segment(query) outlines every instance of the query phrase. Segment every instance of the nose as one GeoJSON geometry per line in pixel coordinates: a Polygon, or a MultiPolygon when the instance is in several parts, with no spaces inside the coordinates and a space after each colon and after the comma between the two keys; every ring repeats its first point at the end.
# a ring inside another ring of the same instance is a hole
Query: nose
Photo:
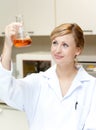
{"type": "Polygon", "coordinates": [[[60,53],[62,49],[60,45],[59,44],[56,48],[56,52],[59,53],[60,53]]]}

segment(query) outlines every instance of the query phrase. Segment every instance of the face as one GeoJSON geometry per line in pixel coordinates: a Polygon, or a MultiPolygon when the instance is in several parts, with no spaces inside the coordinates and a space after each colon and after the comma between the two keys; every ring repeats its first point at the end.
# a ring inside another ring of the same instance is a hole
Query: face
{"type": "Polygon", "coordinates": [[[74,62],[74,60],[75,56],[80,54],[81,53],[81,49],[78,47],[76,47],[76,42],[75,44],[74,38],[72,34],[68,34],[63,36],[57,37],[52,41],[51,50],[51,54],[53,58],[56,63],[56,64],[60,64],[60,65],[64,64],[68,65],[69,64],[73,64],[74,62]]]}

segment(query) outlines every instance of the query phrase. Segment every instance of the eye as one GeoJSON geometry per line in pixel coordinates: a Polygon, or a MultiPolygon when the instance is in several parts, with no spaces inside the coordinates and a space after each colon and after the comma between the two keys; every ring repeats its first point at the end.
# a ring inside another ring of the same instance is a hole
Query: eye
{"type": "Polygon", "coordinates": [[[52,44],[54,44],[54,45],[59,43],[57,41],[53,41],[52,44]]]}
{"type": "Polygon", "coordinates": [[[63,43],[63,47],[65,48],[69,47],[69,45],[65,43],[63,43]]]}

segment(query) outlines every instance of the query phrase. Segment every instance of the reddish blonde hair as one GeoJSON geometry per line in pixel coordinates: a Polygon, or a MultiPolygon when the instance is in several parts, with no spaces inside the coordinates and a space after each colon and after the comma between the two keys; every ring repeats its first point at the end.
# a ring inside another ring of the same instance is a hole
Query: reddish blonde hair
{"type": "Polygon", "coordinates": [[[55,38],[61,36],[66,35],[71,33],[72,34],[73,34],[74,39],[76,43],[76,46],[81,48],[82,50],[84,47],[84,45],[85,41],[83,32],[81,28],[79,27],[81,26],[79,26],[75,23],[70,24],[72,23],[64,23],[66,24],[62,24],[58,26],[55,28],[54,29],[51,33],[50,37],[51,41],[55,38]]]}

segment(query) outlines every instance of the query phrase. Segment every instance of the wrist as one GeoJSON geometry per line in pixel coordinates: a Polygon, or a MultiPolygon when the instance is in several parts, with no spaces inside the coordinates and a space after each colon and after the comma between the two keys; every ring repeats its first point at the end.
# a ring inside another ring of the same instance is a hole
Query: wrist
{"type": "Polygon", "coordinates": [[[13,44],[12,40],[10,38],[6,37],[5,36],[4,46],[9,47],[7,48],[12,48],[13,44]]]}

